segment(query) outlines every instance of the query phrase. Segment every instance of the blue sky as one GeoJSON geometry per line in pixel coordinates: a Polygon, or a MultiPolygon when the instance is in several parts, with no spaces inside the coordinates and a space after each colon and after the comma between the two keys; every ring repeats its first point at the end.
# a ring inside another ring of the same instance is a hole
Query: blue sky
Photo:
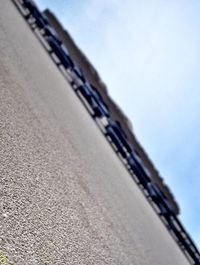
{"type": "Polygon", "coordinates": [[[181,213],[180,217],[196,242],[200,247],[200,165],[198,160],[200,156],[200,121],[199,117],[200,111],[200,76],[199,72],[200,66],[200,0],[139,0],[89,0],[79,1],[59,0],[55,1],[45,0],[36,0],[42,10],[47,7],[53,11],[97,69],[108,87],[110,93],[128,116],[132,122],[134,132],[176,197],[181,207],[181,213]]]}

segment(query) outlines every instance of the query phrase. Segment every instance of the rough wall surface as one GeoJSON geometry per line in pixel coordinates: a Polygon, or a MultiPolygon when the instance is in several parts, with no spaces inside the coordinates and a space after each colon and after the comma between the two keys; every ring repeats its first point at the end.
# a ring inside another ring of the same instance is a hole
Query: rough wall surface
{"type": "Polygon", "coordinates": [[[0,176],[0,255],[11,265],[37,265],[96,264],[123,264],[146,265],[153,264],[166,265],[170,264],[187,265],[187,261],[178,247],[124,168],[76,96],[43,48],[17,11],[11,1],[1,0],[0,5],[0,176]]]}

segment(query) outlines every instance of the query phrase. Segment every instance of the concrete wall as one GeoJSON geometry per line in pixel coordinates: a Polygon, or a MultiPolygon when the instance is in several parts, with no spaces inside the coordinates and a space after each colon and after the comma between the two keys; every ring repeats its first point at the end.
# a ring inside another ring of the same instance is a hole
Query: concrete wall
{"type": "Polygon", "coordinates": [[[117,265],[147,265],[151,264],[168,265],[189,265],[182,252],[137,186],[133,181],[80,101],[53,61],[11,1],[7,0],[0,0],[0,7],[0,264],[5,263],[12,265],[117,265]]]}

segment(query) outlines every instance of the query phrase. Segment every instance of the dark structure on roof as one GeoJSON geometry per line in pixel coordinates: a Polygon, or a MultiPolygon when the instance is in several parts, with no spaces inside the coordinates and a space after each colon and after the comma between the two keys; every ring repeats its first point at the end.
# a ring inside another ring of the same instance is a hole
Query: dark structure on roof
{"type": "Polygon", "coordinates": [[[130,121],[119,107],[113,100],[110,96],[107,88],[96,70],[84,54],[78,47],[68,32],[64,28],[58,20],[50,10],[45,10],[44,13],[49,20],[53,27],[55,28],[61,39],[69,51],[73,59],[82,70],[86,78],[101,94],[103,99],[109,108],[111,115],[112,119],[119,121],[125,132],[127,136],[129,141],[133,146],[135,150],[141,158],[144,164],[151,174],[152,180],[154,182],[158,185],[173,206],[177,215],[180,212],[179,207],[175,199],[168,186],[164,182],[158,171],[155,167],[145,151],[144,150],[139,142],[133,132],[132,126],[130,121]]]}

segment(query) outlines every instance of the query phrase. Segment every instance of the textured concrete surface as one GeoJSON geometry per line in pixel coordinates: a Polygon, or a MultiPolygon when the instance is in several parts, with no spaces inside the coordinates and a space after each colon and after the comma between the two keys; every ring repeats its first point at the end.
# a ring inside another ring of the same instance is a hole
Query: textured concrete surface
{"type": "Polygon", "coordinates": [[[22,265],[102,264],[167,265],[186,265],[188,262],[136,186],[88,114],[40,44],[16,10],[11,1],[7,0],[1,0],[0,5],[0,249],[8,258],[9,264],[22,265]]]}

